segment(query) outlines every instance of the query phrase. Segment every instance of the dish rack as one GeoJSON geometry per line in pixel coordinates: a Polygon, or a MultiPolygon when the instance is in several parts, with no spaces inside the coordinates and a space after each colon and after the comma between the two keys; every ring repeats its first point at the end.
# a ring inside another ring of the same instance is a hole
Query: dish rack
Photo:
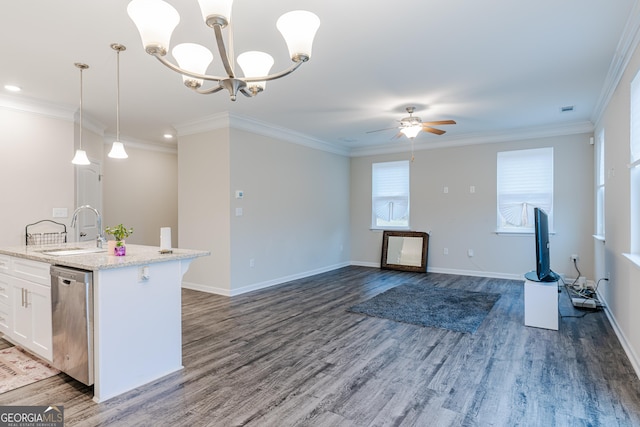
{"type": "Polygon", "coordinates": [[[59,244],[67,242],[67,236],[66,225],[52,220],[41,220],[25,226],[25,245],[32,245],[59,244]]]}

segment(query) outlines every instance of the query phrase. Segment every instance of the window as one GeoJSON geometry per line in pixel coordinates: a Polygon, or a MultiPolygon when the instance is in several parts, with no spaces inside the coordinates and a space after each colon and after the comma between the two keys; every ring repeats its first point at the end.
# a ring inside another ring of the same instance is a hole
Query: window
{"type": "Polygon", "coordinates": [[[372,229],[409,229],[409,174],[409,161],[397,161],[393,162],[376,163],[372,164],[372,229]]]}
{"type": "Polygon", "coordinates": [[[631,81],[630,106],[630,192],[631,243],[630,252],[635,255],[640,255],[640,73],[631,81]]]}
{"type": "Polygon", "coordinates": [[[534,226],[533,211],[535,207],[541,208],[548,214],[550,231],[554,230],[553,225],[553,147],[546,148],[499,152],[497,156],[497,224],[498,232],[533,232],[534,226]]]}
{"type": "Polygon", "coordinates": [[[596,228],[595,233],[603,239],[605,235],[605,175],[604,152],[604,129],[602,129],[597,138],[596,143],[596,196],[596,228]]]}

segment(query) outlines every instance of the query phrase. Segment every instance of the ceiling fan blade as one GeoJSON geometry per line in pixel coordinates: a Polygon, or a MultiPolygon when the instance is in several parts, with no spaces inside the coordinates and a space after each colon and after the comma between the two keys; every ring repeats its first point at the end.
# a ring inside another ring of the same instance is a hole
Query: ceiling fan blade
{"type": "Polygon", "coordinates": [[[366,134],[373,133],[383,131],[389,130],[392,129],[396,129],[398,128],[397,126],[395,127],[387,128],[375,130],[365,132],[368,133],[366,134]]]}
{"type": "Polygon", "coordinates": [[[427,126],[423,125],[422,128],[423,131],[433,133],[439,135],[441,135],[445,133],[446,131],[441,130],[427,126]]]}
{"type": "Polygon", "coordinates": [[[403,136],[402,132],[398,132],[392,139],[398,139],[403,136]]]}
{"type": "Polygon", "coordinates": [[[441,120],[439,121],[434,121],[424,122],[421,124],[426,125],[440,125],[455,124],[457,123],[453,120],[441,120]]]}

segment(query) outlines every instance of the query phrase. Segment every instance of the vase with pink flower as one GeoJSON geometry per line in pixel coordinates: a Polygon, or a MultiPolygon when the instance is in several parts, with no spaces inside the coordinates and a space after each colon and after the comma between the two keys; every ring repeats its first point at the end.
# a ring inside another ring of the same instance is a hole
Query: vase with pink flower
{"type": "Polygon", "coordinates": [[[125,256],[126,254],[125,238],[129,236],[133,233],[133,228],[125,228],[122,223],[118,225],[113,227],[105,227],[105,233],[108,234],[113,235],[115,239],[108,242],[108,252],[110,255],[121,256],[125,256]]]}

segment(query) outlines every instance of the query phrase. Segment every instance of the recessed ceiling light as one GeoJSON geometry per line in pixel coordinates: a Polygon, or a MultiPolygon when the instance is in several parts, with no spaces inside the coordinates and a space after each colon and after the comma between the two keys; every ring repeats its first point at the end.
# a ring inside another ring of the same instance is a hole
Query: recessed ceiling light
{"type": "Polygon", "coordinates": [[[166,139],[171,139],[174,137],[172,136],[174,135],[167,133],[162,136],[166,139]]]}
{"type": "Polygon", "coordinates": [[[7,85],[4,86],[5,89],[12,92],[20,92],[21,90],[21,88],[19,86],[7,84],[7,85]]]}
{"type": "Polygon", "coordinates": [[[565,106],[560,108],[560,111],[563,112],[570,112],[574,110],[574,106],[572,105],[568,106],[565,106]]]}

